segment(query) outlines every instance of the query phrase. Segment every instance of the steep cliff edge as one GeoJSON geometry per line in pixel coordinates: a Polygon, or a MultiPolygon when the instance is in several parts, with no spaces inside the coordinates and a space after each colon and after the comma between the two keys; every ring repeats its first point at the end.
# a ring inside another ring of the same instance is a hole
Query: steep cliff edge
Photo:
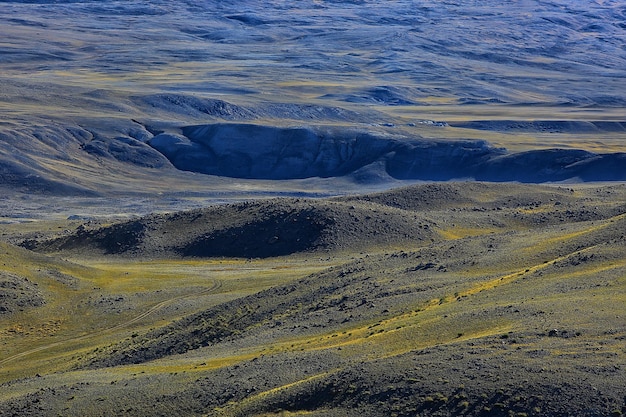
{"type": "Polygon", "coordinates": [[[274,127],[251,124],[216,123],[208,125],[190,126],[182,129],[182,135],[162,133],[147,142],[170,160],[175,167],[181,170],[234,178],[282,180],[318,177],[322,178],[352,176],[363,178],[368,171],[378,171],[378,176],[406,180],[448,180],[458,178],[470,178],[486,181],[552,182],[572,179],[590,181],[626,180],[626,153],[600,154],[574,149],[550,149],[511,153],[481,140],[433,140],[388,136],[363,130],[332,127],[274,127]]]}

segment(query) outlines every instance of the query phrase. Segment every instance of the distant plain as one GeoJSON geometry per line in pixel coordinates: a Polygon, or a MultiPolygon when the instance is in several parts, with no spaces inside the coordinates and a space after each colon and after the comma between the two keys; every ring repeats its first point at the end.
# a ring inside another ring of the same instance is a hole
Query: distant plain
{"type": "Polygon", "coordinates": [[[307,191],[313,187],[325,191],[361,190],[364,184],[337,179],[312,185],[312,181],[268,184],[244,180],[227,182],[172,170],[169,161],[148,145],[154,132],[178,133],[185,126],[216,123],[246,123],[285,127],[331,125],[409,139],[456,141],[460,139],[484,140],[513,152],[552,148],[581,149],[598,153],[626,151],[624,71],[626,61],[623,5],[618,1],[586,2],[471,2],[408,1],[374,2],[307,1],[290,4],[278,1],[261,3],[249,0],[230,5],[222,2],[104,2],[0,1],[0,23],[4,40],[0,47],[0,110],[3,116],[0,138],[3,183],[15,189],[61,193],[174,193],[181,190],[206,194],[216,190],[307,191]],[[474,121],[482,121],[482,127],[456,125],[474,121]],[[544,121],[543,126],[518,126],[533,121],[544,121]],[[27,188],[18,178],[31,176],[27,188]]]}

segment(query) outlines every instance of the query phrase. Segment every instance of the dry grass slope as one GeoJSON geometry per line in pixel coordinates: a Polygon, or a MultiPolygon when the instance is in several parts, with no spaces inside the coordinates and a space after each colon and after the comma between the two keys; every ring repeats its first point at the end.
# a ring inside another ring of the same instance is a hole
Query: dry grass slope
{"type": "MultiPolygon", "coordinates": [[[[77,288],[85,297],[117,293],[127,301],[110,301],[106,305],[82,304],[92,332],[102,329],[104,335],[65,339],[65,344],[34,352],[19,343],[3,366],[0,411],[25,415],[169,415],[264,416],[269,415],[358,416],[619,416],[626,412],[626,327],[624,323],[626,293],[626,188],[622,185],[566,188],[507,184],[453,183],[415,186],[377,194],[322,200],[282,199],[235,204],[167,215],[154,215],[98,229],[84,229],[52,241],[30,242],[32,248],[73,257],[74,265],[8,246],[28,264],[58,265],[57,284],[77,288]],[[267,242],[275,235],[291,243],[288,251],[262,249],[279,244],[267,242]],[[122,245],[110,244],[134,231],[122,245]],[[134,306],[139,311],[125,312],[124,306],[134,306]],[[33,360],[37,366],[18,369],[33,360]],[[148,256],[156,258],[152,263],[140,261],[148,256]],[[151,299],[142,301],[140,294],[151,294],[151,299]],[[193,292],[180,287],[195,284],[193,292]],[[296,245],[298,235],[306,244],[296,245]]],[[[33,309],[50,309],[50,304],[68,302],[68,292],[56,291],[45,295],[46,304],[33,309]]],[[[6,273],[31,279],[28,271],[14,266],[6,273]]],[[[60,330],[70,332],[74,322],[67,318],[60,330]]],[[[6,343],[19,337],[6,334],[6,343]]]]}

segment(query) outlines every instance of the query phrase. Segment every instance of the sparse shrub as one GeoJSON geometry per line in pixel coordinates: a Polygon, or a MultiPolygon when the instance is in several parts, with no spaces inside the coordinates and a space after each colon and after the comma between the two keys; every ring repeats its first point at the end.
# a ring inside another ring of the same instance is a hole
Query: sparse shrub
{"type": "Polygon", "coordinates": [[[443,394],[439,392],[435,394],[436,400],[440,402],[444,403],[448,402],[448,397],[443,394]]]}

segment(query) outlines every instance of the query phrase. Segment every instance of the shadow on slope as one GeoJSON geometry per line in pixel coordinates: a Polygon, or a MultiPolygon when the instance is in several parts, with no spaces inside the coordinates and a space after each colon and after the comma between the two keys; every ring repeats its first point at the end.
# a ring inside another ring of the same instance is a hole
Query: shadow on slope
{"type": "MultiPolygon", "coordinates": [[[[95,349],[73,362],[79,369],[74,404],[92,404],[110,414],[123,414],[132,404],[134,415],[167,414],[169,409],[184,409],[190,414],[241,416],[288,412],[318,415],[403,416],[426,415],[482,417],[515,415],[522,416],[610,415],[614,410],[626,410],[623,342],[626,330],[614,307],[623,303],[626,203],[624,185],[570,189],[524,185],[474,184],[430,184],[368,195],[325,200],[280,199],[229,205],[139,219],[137,250],[153,254],[183,249],[199,237],[252,224],[273,228],[276,220],[285,227],[311,218],[336,220],[318,238],[331,248],[359,241],[349,233],[376,231],[371,236],[399,237],[390,224],[404,228],[421,221],[418,245],[401,251],[362,254],[360,258],[260,292],[206,308],[177,320],[95,349]],[[438,239],[431,230],[441,227],[419,219],[431,215],[445,228],[447,223],[479,224],[512,221],[500,227],[501,232],[438,239]],[[102,372],[98,369],[130,364],[142,365],[102,372]],[[166,393],[153,387],[166,385],[172,389],[166,393]],[[411,220],[395,224],[392,218],[411,220]],[[135,398],[119,394],[132,391],[135,398]]],[[[0,405],[3,410],[67,406],[68,374],[61,374],[61,395],[48,390],[17,396],[0,405]]]]}
{"type": "Polygon", "coordinates": [[[182,257],[213,257],[218,256],[230,257],[261,258],[288,255],[313,249],[320,244],[327,229],[333,227],[334,219],[322,216],[316,216],[313,211],[301,211],[285,216],[275,216],[264,218],[242,225],[216,231],[207,235],[202,236],[177,250],[182,257]]]}
{"type": "Polygon", "coordinates": [[[98,194],[93,191],[76,184],[54,178],[53,176],[41,169],[35,161],[29,161],[25,164],[17,162],[13,156],[10,161],[0,157],[0,189],[5,189],[7,194],[10,192],[21,192],[31,194],[67,196],[94,196],[98,194]]]}
{"type": "MultiPolygon", "coordinates": [[[[598,214],[592,221],[573,218],[568,222],[554,221],[556,228],[537,222],[528,222],[532,227],[523,231],[507,229],[502,232],[436,242],[406,251],[367,256],[287,284],[274,287],[255,294],[228,302],[190,316],[96,356],[90,366],[100,367],[143,362],[208,346],[227,340],[258,337],[262,339],[301,336],[327,331],[328,326],[350,326],[383,317],[406,316],[407,310],[430,308],[436,305],[466,301],[467,297],[518,279],[524,290],[509,296],[516,299],[529,292],[540,298],[538,302],[551,304],[548,294],[555,291],[552,282],[541,277],[552,274],[566,274],[569,282],[559,283],[560,291],[581,289],[575,278],[577,272],[596,269],[603,272],[587,287],[595,288],[597,283],[614,280],[616,276],[605,271],[624,267],[621,252],[626,243],[623,231],[626,224],[626,207],[622,206],[598,214]],[[475,285],[477,290],[467,290],[475,285]]],[[[482,323],[484,312],[493,310],[497,317],[514,317],[492,304],[488,295],[480,314],[457,311],[453,317],[471,327],[471,323],[482,323]]],[[[467,216],[473,222],[493,215],[492,211],[455,212],[457,218],[467,216]]],[[[441,329],[436,338],[446,332],[441,329]]],[[[542,216],[539,212],[534,214],[535,218],[542,216]]]]}
{"type": "MultiPolygon", "coordinates": [[[[77,254],[98,256],[103,255],[139,256],[157,258],[213,257],[264,258],[304,252],[353,251],[387,247],[415,247],[438,240],[450,230],[458,230],[457,234],[472,229],[481,234],[514,227],[533,227],[596,220],[620,214],[620,209],[612,204],[590,205],[582,202],[573,189],[521,184],[500,184],[460,182],[416,185],[373,194],[339,197],[321,200],[282,198],[222,205],[176,213],[151,215],[101,228],[93,229],[87,224],[68,234],[52,240],[26,240],[21,245],[33,250],[44,252],[69,252],[77,254]]],[[[611,198],[613,194],[608,190],[602,198],[611,198]]]]}
{"type": "Polygon", "coordinates": [[[140,221],[131,221],[126,223],[118,224],[96,230],[87,230],[81,225],[73,235],[42,242],[31,239],[22,242],[21,246],[31,250],[46,252],[61,251],[71,252],[89,250],[96,251],[105,255],[109,255],[122,254],[136,249],[140,243],[144,235],[145,227],[140,221]]]}
{"type": "Polygon", "coordinates": [[[113,255],[155,257],[220,257],[261,258],[279,256],[308,251],[355,250],[397,244],[414,245],[437,237],[428,222],[412,212],[388,210],[381,207],[351,204],[335,201],[280,198],[272,200],[231,204],[186,212],[162,215],[153,215],[93,230],[82,227],[68,235],[45,241],[29,240],[22,243],[24,247],[41,252],[69,252],[86,255],[113,255]]]}
{"type": "Polygon", "coordinates": [[[461,128],[478,130],[507,132],[512,131],[545,132],[556,133],[572,133],[570,134],[585,133],[614,132],[626,132],[626,122],[612,121],[532,121],[510,120],[485,120],[483,121],[451,122],[450,126],[461,128]]]}
{"type": "MultiPolygon", "coordinates": [[[[173,323],[93,353],[84,367],[95,368],[140,363],[213,346],[232,348],[259,344],[264,353],[218,369],[187,387],[178,397],[193,398],[204,413],[220,407],[223,415],[240,416],[279,412],[310,412],[314,415],[348,415],[341,412],[357,409],[362,416],[410,415],[473,416],[609,415],[624,406],[624,373],[616,359],[622,357],[621,348],[626,330],[611,308],[599,310],[592,294],[611,296],[611,303],[621,298],[615,291],[623,285],[623,249],[626,244],[622,231],[626,220],[622,214],[599,225],[586,224],[582,230],[577,227],[565,233],[567,245],[549,245],[549,262],[543,262],[541,249],[520,250],[519,239],[533,245],[554,232],[507,233],[436,244],[413,251],[374,255],[196,313],[173,323]],[[569,307],[586,315],[588,322],[570,314],[569,307]],[[551,331],[553,323],[565,327],[558,332],[551,331]],[[515,257],[505,248],[518,247],[515,257]],[[503,250],[490,250],[492,243],[503,250]],[[516,273],[501,275],[512,268],[516,273]]],[[[189,358],[203,357],[200,350],[189,358]]]]}
{"type": "Polygon", "coordinates": [[[181,170],[236,178],[280,180],[319,177],[325,178],[359,175],[359,171],[375,165],[391,178],[406,180],[449,180],[457,178],[472,178],[485,181],[516,181],[532,183],[550,182],[574,179],[589,181],[626,180],[625,154],[596,154],[582,150],[556,149],[540,150],[511,154],[504,149],[494,147],[485,141],[473,140],[438,141],[395,136],[386,136],[368,131],[335,127],[308,127],[286,128],[247,124],[232,124],[222,123],[187,127],[182,129],[183,136],[164,133],[156,136],[147,142],[168,158],[174,166],[181,170]]]}

